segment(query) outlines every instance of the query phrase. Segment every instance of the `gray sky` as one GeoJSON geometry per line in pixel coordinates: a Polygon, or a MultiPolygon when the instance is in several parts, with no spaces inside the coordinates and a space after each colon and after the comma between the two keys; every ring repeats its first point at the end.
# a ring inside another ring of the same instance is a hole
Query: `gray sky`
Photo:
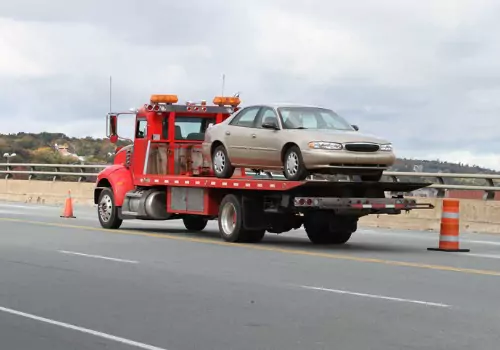
{"type": "Polygon", "coordinates": [[[364,131],[392,139],[398,156],[461,161],[500,169],[500,39],[500,1],[392,0],[323,0],[319,1],[275,0],[186,0],[182,1],[162,0],[81,1],[63,0],[0,0],[0,132],[63,132],[69,135],[105,137],[104,115],[108,110],[108,81],[111,74],[114,82],[113,110],[122,110],[143,105],[152,93],[176,93],[181,100],[211,99],[221,93],[221,74],[226,73],[226,93],[240,91],[243,104],[266,102],[287,102],[316,104],[332,108],[364,131]]]}

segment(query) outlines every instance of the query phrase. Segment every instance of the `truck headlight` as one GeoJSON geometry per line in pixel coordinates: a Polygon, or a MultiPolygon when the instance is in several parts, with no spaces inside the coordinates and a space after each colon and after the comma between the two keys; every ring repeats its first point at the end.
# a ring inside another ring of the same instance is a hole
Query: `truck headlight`
{"type": "Polygon", "coordinates": [[[316,149],[336,150],[341,150],[343,147],[343,145],[339,143],[334,142],[316,141],[312,141],[308,143],[309,148],[316,149]]]}
{"type": "Polygon", "coordinates": [[[384,144],[380,145],[380,151],[384,151],[388,152],[393,151],[393,147],[392,144],[384,144]]]}

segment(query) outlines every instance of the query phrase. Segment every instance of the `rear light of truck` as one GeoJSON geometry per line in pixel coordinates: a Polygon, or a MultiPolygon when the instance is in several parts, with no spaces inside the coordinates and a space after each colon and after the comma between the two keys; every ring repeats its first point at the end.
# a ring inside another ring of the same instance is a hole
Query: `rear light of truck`
{"type": "Polygon", "coordinates": [[[310,197],[298,197],[294,198],[294,205],[296,206],[305,207],[309,207],[314,206],[319,204],[318,200],[310,197]]]}

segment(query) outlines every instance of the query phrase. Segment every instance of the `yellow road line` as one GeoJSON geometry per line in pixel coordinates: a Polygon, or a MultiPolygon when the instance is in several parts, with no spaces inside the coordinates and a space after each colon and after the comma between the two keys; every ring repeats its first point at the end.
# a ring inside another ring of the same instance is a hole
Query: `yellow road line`
{"type": "Polygon", "coordinates": [[[260,244],[238,244],[215,240],[207,238],[199,238],[160,233],[154,233],[138,232],[130,230],[122,229],[111,230],[97,227],[59,223],[55,223],[8,218],[0,218],[0,221],[4,221],[17,222],[45,226],[67,228],[113,233],[168,239],[191,242],[213,244],[213,245],[237,247],[290,254],[342,260],[390,265],[426,269],[456,272],[474,274],[496,276],[500,276],[500,271],[463,268],[443,265],[424,264],[420,263],[381,259],[375,258],[367,258],[341,254],[334,254],[322,252],[316,252],[294,249],[271,247],[260,244]]]}

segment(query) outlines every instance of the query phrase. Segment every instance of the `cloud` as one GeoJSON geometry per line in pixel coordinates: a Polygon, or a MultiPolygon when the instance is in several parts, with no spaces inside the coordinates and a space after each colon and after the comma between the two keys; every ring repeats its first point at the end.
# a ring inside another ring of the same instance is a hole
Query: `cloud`
{"type": "Polygon", "coordinates": [[[0,96],[2,132],[54,130],[77,136],[104,136],[104,115],[109,110],[108,77],[113,75],[113,108],[121,110],[142,105],[152,93],[177,93],[181,100],[209,99],[221,91],[221,74],[226,73],[226,93],[241,91],[244,104],[283,101],[322,105],[333,108],[364,131],[392,139],[400,156],[434,157],[486,165],[500,169],[496,154],[500,153],[496,127],[500,113],[500,43],[495,36],[500,30],[500,6],[493,0],[476,1],[386,0],[329,1],[311,0],[305,6],[303,1],[294,0],[214,1],[188,0],[181,2],[123,0],[118,7],[114,0],[77,2],[55,0],[44,2],[20,0],[0,3],[0,96]]]}

